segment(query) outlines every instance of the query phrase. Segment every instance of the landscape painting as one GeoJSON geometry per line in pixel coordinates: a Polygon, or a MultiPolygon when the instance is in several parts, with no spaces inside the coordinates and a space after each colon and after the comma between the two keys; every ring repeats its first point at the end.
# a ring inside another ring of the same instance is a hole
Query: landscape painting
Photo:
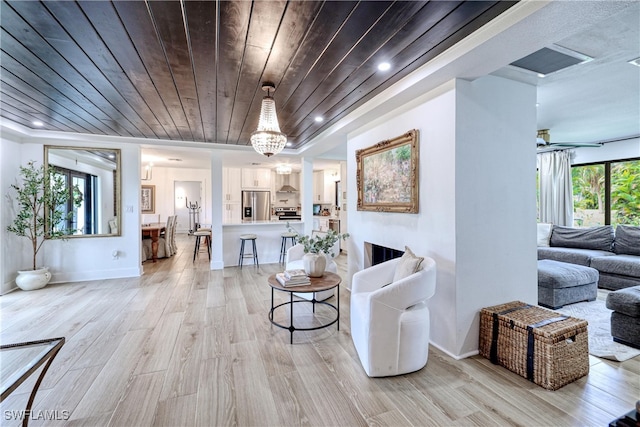
{"type": "Polygon", "coordinates": [[[357,177],[357,188],[358,194],[357,209],[363,211],[418,213],[419,208],[418,199],[418,163],[419,156],[418,131],[414,129],[398,137],[380,142],[371,147],[356,151],[357,177]]]}

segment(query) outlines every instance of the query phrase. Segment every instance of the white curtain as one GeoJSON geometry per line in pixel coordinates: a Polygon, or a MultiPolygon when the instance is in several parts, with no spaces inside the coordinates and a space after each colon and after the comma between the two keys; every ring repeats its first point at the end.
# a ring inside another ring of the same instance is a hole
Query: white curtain
{"type": "Polygon", "coordinates": [[[546,223],[550,223],[563,226],[573,226],[573,203],[571,169],[571,153],[566,150],[564,151],[555,151],[538,154],[538,159],[540,191],[540,221],[546,223]]]}

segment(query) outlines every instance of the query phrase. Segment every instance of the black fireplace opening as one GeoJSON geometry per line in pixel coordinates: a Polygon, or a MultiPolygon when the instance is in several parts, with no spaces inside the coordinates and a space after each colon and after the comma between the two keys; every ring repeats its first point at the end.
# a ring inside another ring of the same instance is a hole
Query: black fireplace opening
{"type": "Polygon", "coordinates": [[[404,251],[399,250],[374,244],[371,244],[371,266],[382,263],[395,258],[401,257],[404,253],[404,251]]]}

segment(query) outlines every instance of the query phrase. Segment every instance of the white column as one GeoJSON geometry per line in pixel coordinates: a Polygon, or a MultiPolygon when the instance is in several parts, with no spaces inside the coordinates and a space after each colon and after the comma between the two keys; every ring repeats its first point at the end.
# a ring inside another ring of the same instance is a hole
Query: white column
{"type": "Polygon", "coordinates": [[[223,216],[222,175],[222,161],[220,157],[212,153],[211,158],[211,195],[210,199],[212,204],[211,206],[212,220],[212,253],[210,266],[212,270],[224,269],[223,254],[223,235],[222,220],[223,216]]]}
{"type": "MultiPolygon", "coordinates": [[[[462,356],[473,354],[478,348],[479,310],[484,307],[515,300],[537,305],[536,201],[535,179],[536,173],[536,109],[536,87],[498,77],[488,76],[471,82],[456,80],[455,195],[456,282],[455,296],[457,341],[452,353],[462,356]]],[[[437,309],[440,315],[450,317],[453,313],[437,309]]]]}
{"type": "Polygon", "coordinates": [[[300,197],[302,214],[302,218],[304,222],[304,230],[302,234],[311,235],[313,227],[313,158],[303,157],[301,160],[301,171],[300,182],[301,186],[300,190],[301,192],[300,197]]]}

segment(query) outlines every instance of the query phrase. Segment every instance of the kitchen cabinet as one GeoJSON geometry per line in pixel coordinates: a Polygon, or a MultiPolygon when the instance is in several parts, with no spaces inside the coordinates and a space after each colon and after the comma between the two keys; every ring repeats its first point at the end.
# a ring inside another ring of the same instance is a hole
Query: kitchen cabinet
{"type": "Polygon", "coordinates": [[[228,168],[224,167],[223,170],[223,175],[222,179],[223,187],[223,203],[241,203],[241,168],[228,168]]]}
{"type": "Polygon", "coordinates": [[[267,190],[271,190],[271,170],[262,168],[243,168],[241,175],[242,189],[256,190],[254,189],[267,190]]]}
{"type": "Polygon", "coordinates": [[[227,223],[240,221],[241,217],[241,168],[235,168],[225,167],[223,170],[222,183],[223,189],[222,193],[223,199],[223,223],[227,223]]]}
{"type": "Polygon", "coordinates": [[[313,199],[314,203],[322,203],[324,200],[324,193],[325,189],[324,182],[324,171],[313,171],[313,199]]]}
{"type": "Polygon", "coordinates": [[[223,224],[236,223],[241,221],[241,203],[224,203],[223,206],[223,224]]]}
{"type": "Polygon", "coordinates": [[[325,218],[317,216],[314,216],[313,222],[314,226],[314,230],[315,230],[323,232],[327,232],[329,229],[329,217],[325,218]]]}
{"type": "Polygon", "coordinates": [[[313,185],[314,191],[313,199],[314,203],[335,205],[335,181],[333,176],[330,171],[320,170],[322,171],[314,171],[313,176],[313,185]]]}
{"type": "Polygon", "coordinates": [[[329,176],[325,175],[324,188],[324,203],[335,205],[335,178],[329,174],[329,176]]]}
{"type": "Polygon", "coordinates": [[[278,176],[275,171],[271,171],[271,178],[270,176],[271,182],[270,189],[271,203],[272,207],[276,205],[276,194],[277,190],[281,187],[278,187],[278,176]]]}

